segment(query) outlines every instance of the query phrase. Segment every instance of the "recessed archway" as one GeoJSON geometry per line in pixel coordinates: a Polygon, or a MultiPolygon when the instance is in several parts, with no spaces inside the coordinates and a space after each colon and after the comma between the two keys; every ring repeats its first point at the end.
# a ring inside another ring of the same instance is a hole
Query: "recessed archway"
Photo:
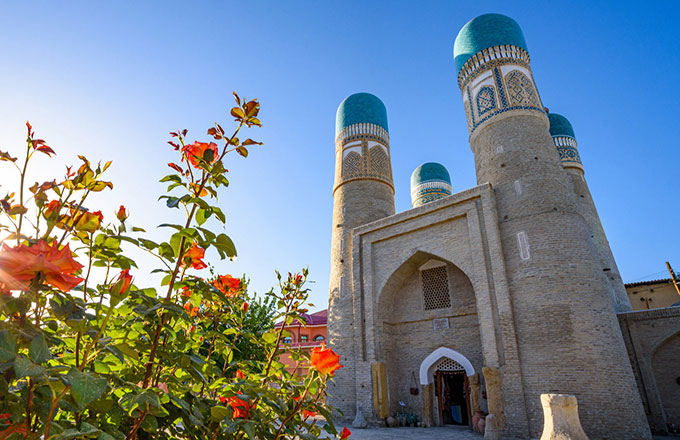
{"type": "Polygon", "coordinates": [[[432,376],[430,370],[433,365],[443,358],[448,358],[460,364],[465,370],[466,375],[469,376],[476,374],[474,368],[468,359],[460,353],[452,349],[445,347],[440,347],[435,350],[422,361],[419,372],[420,381],[421,385],[426,385],[432,382],[432,376]]]}

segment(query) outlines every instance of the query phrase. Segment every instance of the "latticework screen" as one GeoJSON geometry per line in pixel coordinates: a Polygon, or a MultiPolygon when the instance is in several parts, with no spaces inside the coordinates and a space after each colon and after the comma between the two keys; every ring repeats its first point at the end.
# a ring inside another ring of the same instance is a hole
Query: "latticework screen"
{"type": "Polygon", "coordinates": [[[457,362],[449,358],[443,358],[435,365],[434,371],[463,371],[464,367],[457,362]]]}
{"type": "Polygon", "coordinates": [[[447,271],[445,266],[420,271],[422,280],[425,310],[431,310],[447,308],[451,307],[451,303],[448,285],[447,271]]]}

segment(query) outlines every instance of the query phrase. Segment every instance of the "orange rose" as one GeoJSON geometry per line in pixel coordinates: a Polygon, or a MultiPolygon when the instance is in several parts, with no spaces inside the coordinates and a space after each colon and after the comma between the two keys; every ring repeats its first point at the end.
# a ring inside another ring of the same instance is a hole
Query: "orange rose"
{"type": "Polygon", "coordinates": [[[199,310],[199,309],[191,304],[192,303],[187,302],[184,306],[185,310],[186,310],[190,317],[192,317],[196,316],[199,310]]]}
{"type": "Polygon", "coordinates": [[[229,274],[224,276],[218,276],[212,283],[214,287],[229,297],[234,297],[238,292],[241,283],[239,279],[231,277],[229,274]]]}
{"type": "Polygon", "coordinates": [[[28,290],[33,279],[40,274],[44,282],[55,287],[63,292],[67,292],[84,280],[72,274],[84,267],[73,259],[68,243],[60,251],[56,243],[52,246],[48,245],[43,239],[34,245],[30,247],[23,245],[19,245],[11,248],[4,244],[0,255],[0,285],[5,285],[4,290],[28,290]]]}
{"type": "MultiPolygon", "coordinates": [[[[236,396],[232,396],[227,399],[227,406],[231,407],[233,411],[233,418],[250,418],[250,405],[247,401],[243,400],[236,396]]],[[[240,392],[237,394],[241,394],[240,392]]]]}
{"type": "Polygon", "coordinates": [[[314,368],[322,374],[329,374],[332,376],[335,371],[343,366],[339,363],[340,355],[336,354],[331,348],[326,348],[324,343],[320,346],[318,346],[313,349],[310,360],[312,368],[314,368]]]}
{"type": "Polygon", "coordinates": [[[343,440],[349,438],[351,434],[351,431],[346,427],[344,427],[341,433],[340,440],[343,440]]]}
{"type": "Polygon", "coordinates": [[[204,143],[196,141],[192,144],[186,145],[182,150],[187,159],[194,167],[198,167],[200,159],[204,159],[209,163],[214,163],[218,157],[218,151],[216,143],[204,143]],[[208,154],[206,158],[206,151],[212,151],[212,157],[208,154]]]}
{"type": "Polygon", "coordinates": [[[205,250],[194,243],[185,253],[183,257],[183,265],[189,265],[195,269],[203,269],[208,266],[201,260],[204,258],[205,250]]]}
{"type": "Polygon", "coordinates": [[[128,217],[129,216],[124,205],[120,205],[119,209],[116,214],[116,216],[120,222],[124,222],[128,217]]]}
{"type": "Polygon", "coordinates": [[[186,297],[190,297],[191,295],[191,291],[187,286],[183,286],[181,290],[181,294],[186,297]]]}
{"type": "Polygon", "coordinates": [[[112,294],[119,295],[126,295],[130,288],[133,277],[129,274],[129,270],[128,269],[121,271],[116,281],[112,286],[110,290],[112,294]]]}

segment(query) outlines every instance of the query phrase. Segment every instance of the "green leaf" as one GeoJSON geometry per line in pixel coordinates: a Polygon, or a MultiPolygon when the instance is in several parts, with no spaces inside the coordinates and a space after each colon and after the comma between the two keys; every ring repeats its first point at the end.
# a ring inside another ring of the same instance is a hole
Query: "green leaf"
{"type": "Polygon", "coordinates": [[[71,394],[75,402],[83,409],[90,403],[97,399],[106,391],[107,385],[106,379],[97,377],[90,373],[85,373],[81,372],[75,368],[72,368],[67,375],[67,377],[71,386],[71,394]]]}
{"type": "Polygon", "coordinates": [[[26,377],[33,377],[42,375],[45,371],[44,367],[37,365],[33,363],[28,359],[22,356],[17,356],[14,362],[14,366],[15,374],[17,378],[26,377]]]}
{"type": "Polygon", "coordinates": [[[158,428],[158,423],[156,417],[155,417],[151,415],[147,415],[144,419],[142,423],[141,428],[143,431],[150,432],[155,432],[158,428]]]}
{"type": "Polygon", "coordinates": [[[275,342],[277,337],[275,333],[271,332],[267,332],[262,335],[263,340],[267,343],[273,343],[275,342]]]}
{"type": "Polygon", "coordinates": [[[225,234],[220,234],[216,238],[214,246],[217,248],[221,255],[226,254],[232,260],[237,254],[235,246],[232,240],[225,234]]]}
{"type": "Polygon", "coordinates": [[[254,431],[254,426],[253,422],[247,422],[241,426],[246,433],[248,437],[249,438],[254,440],[258,439],[257,438],[254,431]]]}
{"type": "Polygon", "coordinates": [[[40,333],[40,334],[32,339],[29,350],[29,355],[30,359],[37,363],[42,363],[48,361],[52,357],[46,340],[44,334],[40,333]]]}
{"type": "Polygon", "coordinates": [[[175,197],[167,197],[166,203],[167,207],[174,208],[178,208],[178,207],[180,200],[179,198],[175,197]]]}
{"type": "Polygon", "coordinates": [[[172,175],[168,175],[162,178],[159,182],[166,182],[170,181],[177,182],[181,182],[181,177],[175,174],[170,174],[172,175]]]}
{"type": "Polygon", "coordinates": [[[107,433],[103,431],[99,434],[97,440],[116,440],[114,437],[107,433]]]}
{"type": "Polygon", "coordinates": [[[199,209],[196,214],[196,220],[198,224],[199,225],[203,225],[212,214],[212,210],[199,209]]]}
{"type": "Polygon", "coordinates": [[[16,356],[17,353],[16,348],[16,338],[8,331],[0,331],[0,362],[7,362],[13,360],[16,356]]]}
{"type": "Polygon", "coordinates": [[[139,360],[139,355],[137,351],[128,344],[126,343],[120,343],[115,345],[115,347],[127,356],[132,358],[136,360],[139,360]]]}
{"type": "Polygon", "coordinates": [[[212,418],[217,421],[220,421],[224,419],[229,416],[229,411],[227,407],[221,406],[214,406],[210,408],[211,418],[212,418]]]}

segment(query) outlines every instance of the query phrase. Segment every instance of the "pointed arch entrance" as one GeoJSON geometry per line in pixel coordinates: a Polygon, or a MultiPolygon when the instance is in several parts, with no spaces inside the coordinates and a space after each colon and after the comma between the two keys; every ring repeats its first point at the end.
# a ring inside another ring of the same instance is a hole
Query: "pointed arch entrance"
{"type": "Polygon", "coordinates": [[[475,375],[475,370],[471,362],[459,352],[447,347],[439,347],[422,360],[420,365],[419,374],[419,381],[423,390],[422,399],[422,420],[429,425],[442,425],[446,424],[463,425],[468,425],[471,419],[470,384],[468,378],[475,375]]]}

